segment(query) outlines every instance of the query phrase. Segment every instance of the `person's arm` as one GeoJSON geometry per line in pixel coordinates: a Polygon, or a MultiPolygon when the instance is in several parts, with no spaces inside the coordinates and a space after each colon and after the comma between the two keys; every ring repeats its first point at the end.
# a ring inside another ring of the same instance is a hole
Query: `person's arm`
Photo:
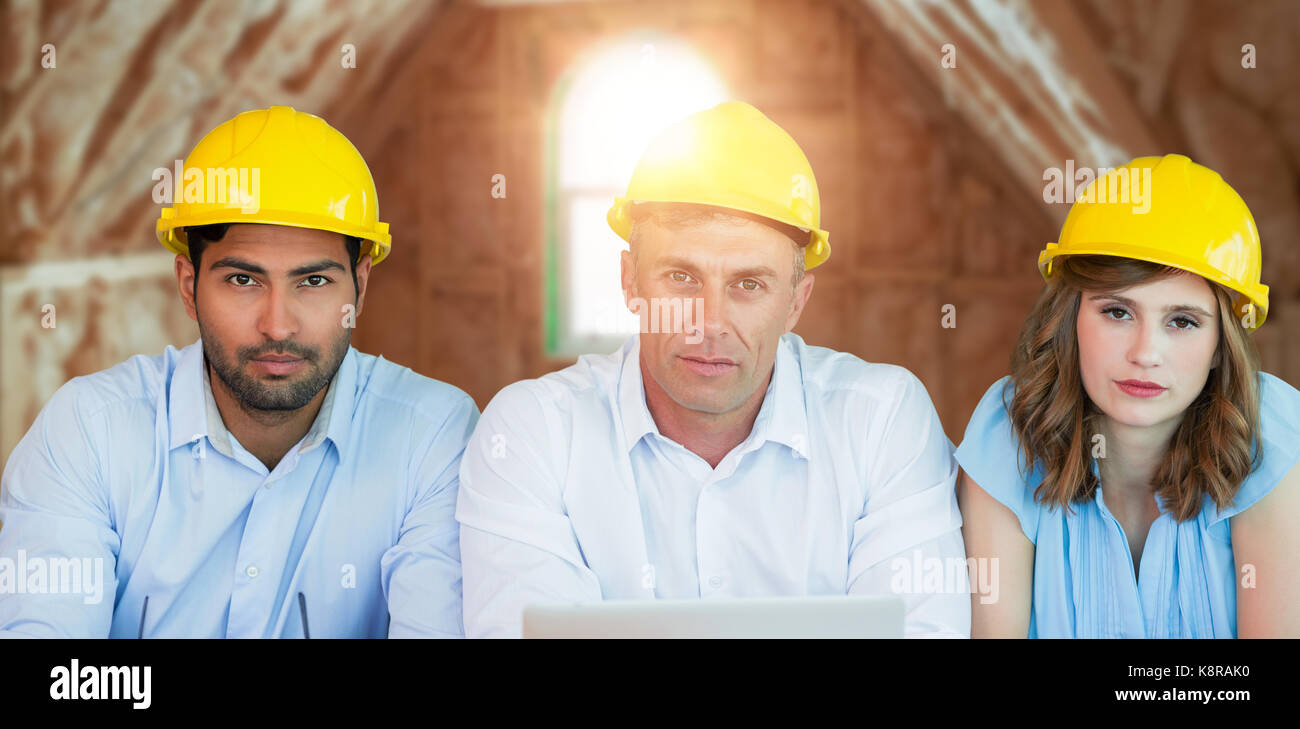
{"type": "Polygon", "coordinates": [[[402,523],[398,541],[381,558],[381,576],[390,616],[389,637],[462,637],[461,573],[458,526],[455,517],[459,480],[459,466],[466,442],[478,419],[478,409],[470,397],[462,395],[440,427],[433,428],[427,439],[416,445],[416,468],[412,478],[416,486],[414,500],[402,523]]]}
{"type": "Polygon", "coordinates": [[[1027,637],[1030,622],[1035,545],[1026,537],[1015,513],[990,495],[962,470],[958,479],[957,495],[963,518],[963,535],[969,564],[992,578],[989,583],[990,591],[982,591],[976,583],[971,595],[971,638],[1027,637]]]}
{"type": "Polygon", "coordinates": [[[1230,519],[1232,545],[1236,564],[1237,616],[1237,633],[1240,638],[1267,637],[1300,637],[1300,559],[1300,531],[1295,527],[1300,515],[1300,462],[1270,491],[1254,504],[1230,519]]]}
{"type": "Polygon", "coordinates": [[[461,527],[461,551],[464,575],[464,624],[466,637],[520,637],[523,611],[528,604],[599,601],[602,596],[598,579],[586,564],[563,502],[561,471],[567,455],[570,435],[551,409],[543,408],[526,384],[517,383],[501,391],[487,407],[467,447],[461,466],[461,488],[457,514],[461,527]]]}
{"type": "Polygon", "coordinates": [[[961,519],[954,495],[956,468],[951,446],[922,383],[908,372],[900,385],[899,398],[882,418],[872,418],[872,435],[866,444],[870,465],[867,476],[867,495],[863,513],[854,525],[849,566],[849,594],[899,594],[904,602],[904,637],[968,637],[970,622],[968,585],[961,534],[961,519]],[[914,578],[937,566],[944,576],[937,587],[923,578],[920,585],[914,578]]]}
{"type": "Polygon", "coordinates": [[[115,572],[120,540],[113,527],[100,454],[108,431],[102,408],[90,413],[80,400],[77,382],[69,382],[57,391],[12,453],[0,481],[0,559],[11,560],[12,589],[0,590],[0,636],[107,637],[111,627],[117,584],[115,572]],[[33,587],[44,590],[33,595],[33,587]]]}
{"type": "Polygon", "coordinates": [[[917,544],[883,559],[866,569],[853,580],[848,591],[849,595],[875,595],[896,594],[904,600],[904,638],[969,638],[970,606],[966,590],[967,576],[954,568],[959,562],[964,571],[963,547],[959,528],[945,534],[917,544]],[[933,577],[938,583],[938,591],[930,590],[925,581],[933,577]]]}

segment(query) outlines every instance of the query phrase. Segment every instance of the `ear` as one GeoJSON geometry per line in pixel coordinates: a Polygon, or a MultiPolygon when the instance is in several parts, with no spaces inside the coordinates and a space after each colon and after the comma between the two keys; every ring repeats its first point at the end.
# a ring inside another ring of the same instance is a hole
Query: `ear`
{"type": "Polygon", "coordinates": [[[795,287],[793,294],[793,303],[791,311],[787,319],[785,331],[790,333],[796,325],[811,295],[816,277],[810,273],[805,273],[802,279],[795,287]]]}
{"type": "Polygon", "coordinates": [[[623,250],[620,256],[620,272],[621,286],[623,290],[626,304],[631,308],[631,300],[637,296],[636,273],[635,261],[630,250],[623,250]]]}
{"type": "Polygon", "coordinates": [[[1212,370],[1219,367],[1222,362],[1222,347],[1216,347],[1216,351],[1212,360],[1211,367],[1212,370]]]}
{"type": "Polygon", "coordinates": [[[356,264],[357,299],[356,304],[356,316],[360,316],[364,305],[365,295],[367,290],[368,278],[371,272],[373,264],[371,255],[366,252],[356,264]]]}
{"type": "Polygon", "coordinates": [[[174,261],[174,268],[180,295],[189,317],[197,322],[196,304],[194,296],[196,278],[197,274],[192,263],[187,256],[177,254],[174,261]]]}

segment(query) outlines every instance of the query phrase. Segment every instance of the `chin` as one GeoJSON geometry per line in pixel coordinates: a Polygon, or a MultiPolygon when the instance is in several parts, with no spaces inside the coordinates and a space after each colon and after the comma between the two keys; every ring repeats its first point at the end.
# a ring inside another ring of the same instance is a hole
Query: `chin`
{"type": "Polygon", "coordinates": [[[687,389],[669,393],[670,397],[680,406],[689,410],[714,414],[726,413],[735,407],[717,393],[688,388],[687,389]]]}
{"type": "Polygon", "coordinates": [[[1178,413],[1170,411],[1167,403],[1158,404],[1153,403],[1148,405],[1132,405],[1126,404],[1120,407],[1113,407],[1102,410],[1113,421],[1122,425],[1135,428],[1155,426],[1164,422],[1178,413]]]}
{"type": "Polygon", "coordinates": [[[678,405],[692,411],[714,414],[725,412],[727,409],[717,402],[709,399],[697,397],[684,397],[680,398],[674,398],[678,405]]]}

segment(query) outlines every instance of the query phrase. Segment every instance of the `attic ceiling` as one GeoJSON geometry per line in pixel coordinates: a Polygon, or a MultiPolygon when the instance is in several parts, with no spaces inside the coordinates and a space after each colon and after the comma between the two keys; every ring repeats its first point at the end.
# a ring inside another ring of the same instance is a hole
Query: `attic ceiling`
{"type": "Polygon", "coordinates": [[[428,25],[439,4],[425,0],[361,0],[357,2],[237,0],[159,2],[155,0],[44,3],[33,0],[14,0],[0,4],[0,156],[3,160],[0,238],[10,243],[0,253],[0,261],[26,261],[48,255],[112,252],[103,240],[124,241],[117,246],[138,247],[141,230],[152,230],[157,205],[152,201],[153,170],[184,157],[199,136],[239,111],[283,103],[320,114],[344,110],[350,99],[363,99],[410,46],[413,30],[428,25]],[[344,43],[355,47],[355,68],[343,67],[344,43]],[[34,61],[51,56],[52,69],[34,61]],[[38,245],[53,238],[62,244],[50,247],[38,245]]]}

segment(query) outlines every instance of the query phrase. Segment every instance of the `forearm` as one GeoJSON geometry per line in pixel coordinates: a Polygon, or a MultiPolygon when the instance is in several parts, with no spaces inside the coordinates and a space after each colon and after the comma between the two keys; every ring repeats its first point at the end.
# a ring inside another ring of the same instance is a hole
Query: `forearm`
{"type": "Polygon", "coordinates": [[[521,637],[523,612],[531,604],[599,601],[602,597],[598,581],[590,570],[539,547],[469,526],[462,526],[461,532],[464,578],[464,624],[467,637],[521,637]]]}
{"type": "Polygon", "coordinates": [[[849,595],[896,595],[903,599],[904,612],[903,637],[940,637],[969,638],[971,617],[970,588],[960,530],[954,530],[905,549],[869,567],[849,586],[849,595]]]}

